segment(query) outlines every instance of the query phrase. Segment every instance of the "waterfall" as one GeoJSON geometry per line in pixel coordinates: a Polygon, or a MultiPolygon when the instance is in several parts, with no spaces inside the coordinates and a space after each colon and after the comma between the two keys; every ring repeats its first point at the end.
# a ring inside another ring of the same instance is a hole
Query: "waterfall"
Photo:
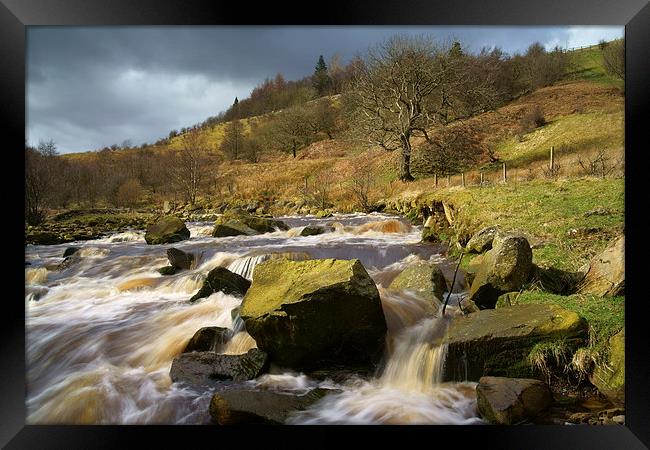
{"type": "MultiPolygon", "coordinates": [[[[475,391],[476,383],[471,382],[457,383],[443,383],[445,359],[448,345],[436,345],[447,331],[453,316],[453,311],[444,317],[424,317],[412,326],[405,320],[403,329],[394,336],[387,337],[395,343],[388,346],[387,358],[381,376],[371,380],[352,380],[341,394],[328,396],[305,410],[293,414],[287,422],[291,424],[469,424],[482,423],[478,417],[475,391]]],[[[413,305],[393,301],[389,302],[391,308],[404,311],[394,313],[399,317],[413,316],[413,305]]],[[[382,298],[386,310],[385,294],[382,298]]]]}
{"type": "Polygon", "coordinates": [[[268,254],[260,254],[262,255],[248,256],[244,257],[236,260],[226,267],[227,269],[242,276],[243,277],[251,281],[253,276],[253,271],[256,265],[270,258],[272,256],[268,254]]]}

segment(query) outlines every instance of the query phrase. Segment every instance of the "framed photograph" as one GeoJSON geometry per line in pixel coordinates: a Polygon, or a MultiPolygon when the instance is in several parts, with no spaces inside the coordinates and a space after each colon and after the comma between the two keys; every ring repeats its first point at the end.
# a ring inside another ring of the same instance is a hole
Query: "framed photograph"
{"type": "Polygon", "coordinates": [[[226,437],[270,443],[281,433],[340,443],[334,431],[399,434],[399,438],[489,442],[496,448],[641,449],[650,445],[648,370],[641,299],[625,302],[626,293],[640,291],[638,195],[644,192],[640,145],[648,97],[650,6],[644,1],[507,2],[491,5],[468,0],[443,5],[424,1],[312,5],[255,5],[205,2],[1,1],[0,44],[4,65],[0,85],[12,172],[24,173],[23,241],[6,239],[24,250],[24,282],[10,280],[25,296],[10,295],[6,323],[1,441],[6,448],[125,447],[135,438],[186,441],[202,434],[218,445],[226,437]]]}

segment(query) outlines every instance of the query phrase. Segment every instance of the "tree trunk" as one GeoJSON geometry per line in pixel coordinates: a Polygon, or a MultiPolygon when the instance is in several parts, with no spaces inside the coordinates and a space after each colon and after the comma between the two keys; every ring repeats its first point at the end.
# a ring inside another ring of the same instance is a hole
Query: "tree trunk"
{"type": "Polygon", "coordinates": [[[296,158],[296,146],[295,141],[292,146],[293,158],[296,158]]]}
{"type": "Polygon", "coordinates": [[[414,177],[412,175],[410,171],[410,165],[411,147],[410,140],[409,136],[401,136],[402,146],[402,160],[401,162],[399,180],[407,182],[414,181],[414,177]]]}

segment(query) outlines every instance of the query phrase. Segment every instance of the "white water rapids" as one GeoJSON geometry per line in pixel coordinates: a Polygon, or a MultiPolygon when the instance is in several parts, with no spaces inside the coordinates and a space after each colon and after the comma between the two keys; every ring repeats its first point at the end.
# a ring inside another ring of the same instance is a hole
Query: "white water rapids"
{"type": "Polygon", "coordinates": [[[387,353],[380,373],[370,380],[352,379],[341,385],[328,380],[319,382],[302,374],[278,369],[249,382],[257,388],[302,391],[318,386],[342,389],[343,393],[327,396],[307,410],[290,417],[289,424],[333,423],[340,424],[465,424],[481,422],[476,413],[475,383],[442,383],[446,347],[431,347],[433,337],[445,332],[449,318],[434,318],[430,304],[409,292],[391,292],[384,288],[405,266],[420,259],[442,261],[439,247],[419,243],[421,230],[391,216],[378,214],[337,215],[326,220],[309,217],[280,217],[293,229],[255,236],[212,238],[210,223],[188,223],[192,238],[175,244],[152,246],[145,244],[143,231],[128,231],[97,240],[50,246],[26,246],[25,289],[27,364],[27,424],[203,424],[209,422],[208,407],[212,390],[194,390],[180,383],[172,383],[169,374],[171,363],[198,329],[208,326],[230,327],[236,333],[222,352],[239,355],[256,346],[254,340],[244,331],[242,320],[230,315],[242,300],[219,292],[191,305],[188,300],[200,287],[209,270],[220,265],[251,279],[255,265],[268,258],[270,253],[290,253],[293,259],[318,258],[359,258],[378,285],[388,326],[387,353]],[[162,277],[156,270],[167,264],[166,250],[171,246],[196,255],[195,268],[162,277]],[[300,238],[300,230],[307,225],[321,225],[332,224],[334,232],[300,238]],[[78,261],[61,270],[57,269],[68,246],[80,246],[78,261]]]}

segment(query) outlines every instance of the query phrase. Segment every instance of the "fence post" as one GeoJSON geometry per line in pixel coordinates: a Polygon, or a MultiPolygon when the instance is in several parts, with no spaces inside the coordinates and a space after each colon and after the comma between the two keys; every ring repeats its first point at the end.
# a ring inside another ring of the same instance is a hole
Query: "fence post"
{"type": "Polygon", "coordinates": [[[506,183],[507,181],[507,169],[506,162],[503,162],[503,182],[506,183]]]}
{"type": "Polygon", "coordinates": [[[304,182],[305,190],[306,192],[308,188],[308,179],[306,175],[304,178],[304,182]]]}
{"type": "Polygon", "coordinates": [[[450,186],[451,182],[451,175],[448,175],[447,178],[447,186],[450,186]]]}
{"type": "Polygon", "coordinates": [[[461,176],[462,186],[465,187],[465,175],[463,171],[461,174],[461,176]]]}
{"type": "Polygon", "coordinates": [[[438,186],[438,182],[437,173],[434,173],[434,184],[436,188],[438,186]]]}
{"type": "Polygon", "coordinates": [[[480,172],[480,185],[482,186],[484,182],[484,176],[483,172],[480,172]]]}
{"type": "Polygon", "coordinates": [[[552,172],[554,168],[554,146],[551,146],[550,153],[550,157],[549,170],[552,172]]]}

